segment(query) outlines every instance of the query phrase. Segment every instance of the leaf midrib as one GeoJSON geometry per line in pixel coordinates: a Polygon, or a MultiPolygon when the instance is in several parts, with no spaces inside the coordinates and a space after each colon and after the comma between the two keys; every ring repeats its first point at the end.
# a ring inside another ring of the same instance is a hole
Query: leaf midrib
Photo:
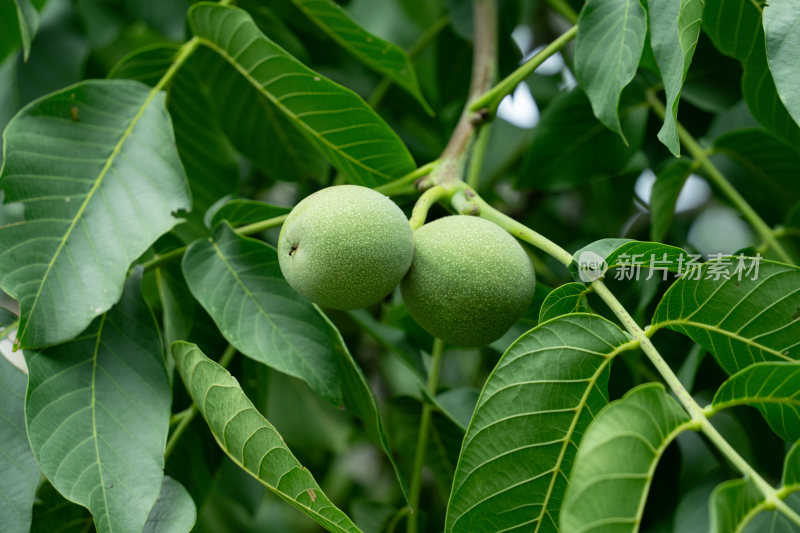
{"type": "MultiPolygon", "coordinates": [[[[348,39],[339,33],[319,16],[320,12],[305,1],[293,2],[309,17],[320,23],[322,31],[342,46],[349,49],[352,54],[358,57],[373,68],[414,92],[419,91],[418,81],[414,75],[414,71],[405,53],[394,44],[364,30],[363,33],[374,40],[369,42],[377,44],[383,43],[393,52],[394,58],[408,70],[408,76],[403,76],[401,72],[393,68],[389,68],[358,47],[358,41],[348,39]]],[[[344,20],[346,24],[352,22],[343,15],[339,20],[344,20]]]]}
{"type": "Polygon", "coordinates": [[[669,328],[674,325],[695,327],[713,332],[730,338],[762,351],[769,353],[782,360],[788,362],[796,362],[796,360],[786,355],[779,351],[744,337],[734,332],[728,331],[713,325],[686,319],[672,319],[652,324],[646,332],[647,337],[651,337],[656,331],[665,327],[669,328]]]}
{"type": "Polygon", "coordinates": [[[109,507],[107,494],[103,477],[103,470],[100,457],[99,444],[99,438],[97,429],[96,412],[96,379],[100,346],[103,328],[106,320],[107,315],[103,314],[99,323],[95,345],[92,356],[92,370],[90,388],[90,400],[92,420],[92,437],[95,449],[95,454],[103,499],[103,503],[105,511],[105,518],[108,525],[109,531],[113,531],[110,518],[111,514],[109,507]]]}
{"type": "Polygon", "coordinates": [[[743,405],[754,406],[762,404],[776,405],[781,404],[789,406],[795,406],[800,410],[800,399],[795,399],[784,397],[768,396],[770,397],[750,397],[724,401],[712,405],[715,412],[720,410],[743,405]]]}
{"type": "Polygon", "coordinates": [[[122,148],[155,96],[161,91],[158,87],[154,87],[150,92],[134,116],[107,158],[104,165],[72,220],[64,235],[61,239],[48,265],[38,286],[22,330],[18,335],[21,343],[24,339],[32,316],[36,308],[44,286],[55,263],[78,222],[82,217],[88,204],[93,198],[122,148]]]}

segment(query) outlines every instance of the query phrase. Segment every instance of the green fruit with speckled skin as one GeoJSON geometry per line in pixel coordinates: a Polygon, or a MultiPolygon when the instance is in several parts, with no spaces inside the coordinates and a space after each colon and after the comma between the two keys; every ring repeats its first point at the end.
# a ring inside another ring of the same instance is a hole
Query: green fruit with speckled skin
{"type": "Polygon", "coordinates": [[[300,201],[290,213],[283,225],[278,242],[279,263],[284,277],[295,290],[311,301],[325,307],[344,310],[365,307],[378,302],[392,291],[409,268],[414,252],[412,231],[403,212],[391,199],[371,189],[352,185],[340,185],[321,190],[300,201]]]}
{"type": "Polygon", "coordinates": [[[431,334],[453,345],[474,347],[487,345],[504,334],[531,304],[535,288],[535,273],[527,254],[514,237],[492,222],[472,216],[448,216],[425,225],[414,232],[415,252],[411,267],[401,283],[402,296],[412,318],[431,334]]]}

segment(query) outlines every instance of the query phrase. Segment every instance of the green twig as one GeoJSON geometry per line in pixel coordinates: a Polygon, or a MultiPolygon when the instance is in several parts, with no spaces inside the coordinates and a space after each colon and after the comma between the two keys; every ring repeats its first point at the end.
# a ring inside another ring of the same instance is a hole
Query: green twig
{"type": "MultiPolygon", "coordinates": [[[[168,440],[165,449],[164,456],[165,460],[169,457],[180,439],[182,435],[191,423],[198,413],[197,405],[194,402],[190,407],[180,413],[173,416],[173,420],[177,419],[178,423],[168,440]]],[[[232,345],[228,345],[217,363],[224,368],[227,368],[237,351],[232,345]]]]}
{"type": "MultiPolygon", "coordinates": [[[[183,246],[157,256],[141,264],[145,271],[149,271],[153,269],[158,268],[181,258],[189,246],[183,246]]],[[[282,225],[287,216],[283,215],[233,229],[238,235],[248,235],[260,232],[264,230],[282,225]]]]}
{"type": "Polygon", "coordinates": [[[469,108],[472,112],[487,108],[490,115],[494,114],[502,99],[513,91],[519,83],[525,79],[548,58],[563,48],[577,33],[577,26],[573,26],[542,50],[489,90],[484,93],[479,97],[472,101],[469,108]]]}
{"type": "Polygon", "coordinates": [[[238,235],[249,235],[261,232],[282,225],[286,219],[288,215],[279,216],[264,220],[251,224],[239,227],[234,230],[238,235]]]}
{"type": "MultiPolygon", "coordinates": [[[[428,401],[423,404],[411,481],[409,492],[409,499],[410,513],[407,520],[407,533],[417,533],[418,529],[419,507],[422,479],[422,470],[424,465],[430,424],[432,415],[433,407],[428,401]]],[[[427,390],[433,397],[436,393],[444,348],[444,341],[435,337],[432,350],[432,363],[427,383],[427,390]]]]}
{"type": "Polygon", "coordinates": [[[141,264],[145,271],[149,271],[158,268],[162,267],[162,266],[180,258],[189,246],[183,246],[160,255],[157,255],[151,259],[141,264]]]}
{"type": "Polygon", "coordinates": [[[550,240],[491,206],[472,189],[465,187],[463,196],[459,195],[452,195],[453,206],[458,212],[463,212],[463,206],[459,203],[465,200],[478,206],[478,216],[490,220],[501,226],[514,236],[532,245],[550,255],[566,266],[570,265],[573,259],[571,254],[550,240]]]}
{"type": "Polygon", "coordinates": [[[429,174],[437,167],[439,161],[438,159],[421,166],[413,171],[391,182],[375,187],[376,191],[389,196],[399,194],[399,191],[405,191],[409,185],[413,185],[417,180],[429,174]]]}
{"type": "Polygon", "coordinates": [[[480,189],[480,177],[491,131],[491,123],[483,125],[478,133],[477,137],[470,154],[469,165],[467,172],[467,176],[466,183],[471,187],[475,189],[480,189]]]}
{"type": "Polygon", "coordinates": [[[482,124],[485,118],[483,114],[473,112],[470,105],[473,101],[488,90],[495,75],[497,40],[497,11],[496,0],[474,0],[474,24],[475,30],[473,60],[470,86],[466,104],[449,140],[440,158],[440,164],[431,175],[431,182],[439,184],[461,179],[466,154],[476,128],[482,124]]]}
{"type": "Polygon", "coordinates": [[[412,230],[416,230],[425,223],[429,209],[434,204],[452,194],[448,188],[440,185],[436,185],[424,192],[418,199],[414,206],[409,222],[412,230]]]}
{"type": "MultiPolygon", "coordinates": [[[[764,242],[776,252],[785,263],[794,264],[791,258],[777,239],[772,229],[758,214],[731,184],[710,160],[707,151],[703,149],[695,139],[680,123],[676,122],[679,139],[691,156],[705,172],[708,177],[722,192],[747,220],[760,236],[764,242]]],[[[666,113],[666,109],[653,90],[647,90],[647,99],[650,106],[663,121],[666,113]]]]}
{"type": "Polygon", "coordinates": [[[173,426],[178,423],[186,417],[191,415],[194,410],[194,406],[193,405],[189,407],[178,413],[173,414],[170,419],[169,426],[173,426]]]}
{"type": "Polygon", "coordinates": [[[396,529],[402,518],[409,514],[410,510],[409,506],[404,506],[396,512],[388,524],[386,529],[386,533],[394,533],[396,529]]]}
{"type": "Polygon", "coordinates": [[[7,336],[10,332],[12,330],[18,327],[20,322],[18,318],[17,320],[16,320],[10,324],[2,328],[2,331],[0,331],[0,338],[3,338],[7,336]]]}

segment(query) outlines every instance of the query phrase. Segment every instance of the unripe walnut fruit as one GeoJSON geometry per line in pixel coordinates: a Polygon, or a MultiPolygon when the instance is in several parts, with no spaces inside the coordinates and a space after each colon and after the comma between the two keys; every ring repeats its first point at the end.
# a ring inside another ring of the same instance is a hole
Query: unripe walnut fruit
{"type": "Polygon", "coordinates": [[[341,185],[326,188],[307,197],[297,204],[288,216],[282,228],[278,242],[279,263],[284,277],[295,290],[311,301],[323,306],[335,309],[353,309],[369,306],[379,301],[392,291],[409,268],[414,252],[412,231],[403,212],[391,199],[371,189],[352,185],[341,185]]]}
{"type": "Polygon", "coordinates": [[[423,226],[414,232],[415,252],[411,267],[401,283],[402,296],[412,318],[431,334],[453,345],[474,347],[486,345],[503,335],[531,304],[535,288],[535,273],[527,254],[514,237],[492,222],[477,217],[460,215],[441,218],[423,226]]]}

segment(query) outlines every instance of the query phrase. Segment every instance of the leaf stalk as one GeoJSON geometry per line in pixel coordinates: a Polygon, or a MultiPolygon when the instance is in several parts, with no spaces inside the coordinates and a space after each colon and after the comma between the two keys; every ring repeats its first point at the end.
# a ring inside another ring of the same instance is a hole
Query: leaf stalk
{"type": "Polygon", "coordinates": [[[425,223],[429,209],[434,204],[452,194],[452,191],[446,187],[441,185],[437,185],[428,189],[420,196],[415,204],[409,221],[412,231],[417,229],[425,223]]]}
{"type": "MultiPolygon", "coordinates": [[[[410,510],[407,520],[407,533],[418,533],[419,504],[422,480],[422,470],[424,465],[430,424],[434,407],[426,400],[423,404],[414,462],[412,477],[409,492],[409,502],[410,510]]],[[[435,396],[444,352],[444,343],[441,339],[435,338],[432,349],[432,363],[427,382],[427,389],[431,396],[435,396]]]]}
{"type": "Polygon", "coordinates": [[[487,109],[490,115],[494,115],[502,99],[507,95],[514,91],[518,84],[523,81],[530,75],[546,60],[560,50],[577,35],[577,24],[560,36],[492,88],[473,101],[469,107],[469,111],[477,111],[481,109],[487,109]]]}
{"type": "Polygon", "coordinates": [[[391,182],[375,187],[376,191],[389,196],[395,195],[405,190],[407,186],[412,185],[420,179],[426,176],[435,170],[439,163],[437,159],[419,167],[415,170],[391,182]]]}

